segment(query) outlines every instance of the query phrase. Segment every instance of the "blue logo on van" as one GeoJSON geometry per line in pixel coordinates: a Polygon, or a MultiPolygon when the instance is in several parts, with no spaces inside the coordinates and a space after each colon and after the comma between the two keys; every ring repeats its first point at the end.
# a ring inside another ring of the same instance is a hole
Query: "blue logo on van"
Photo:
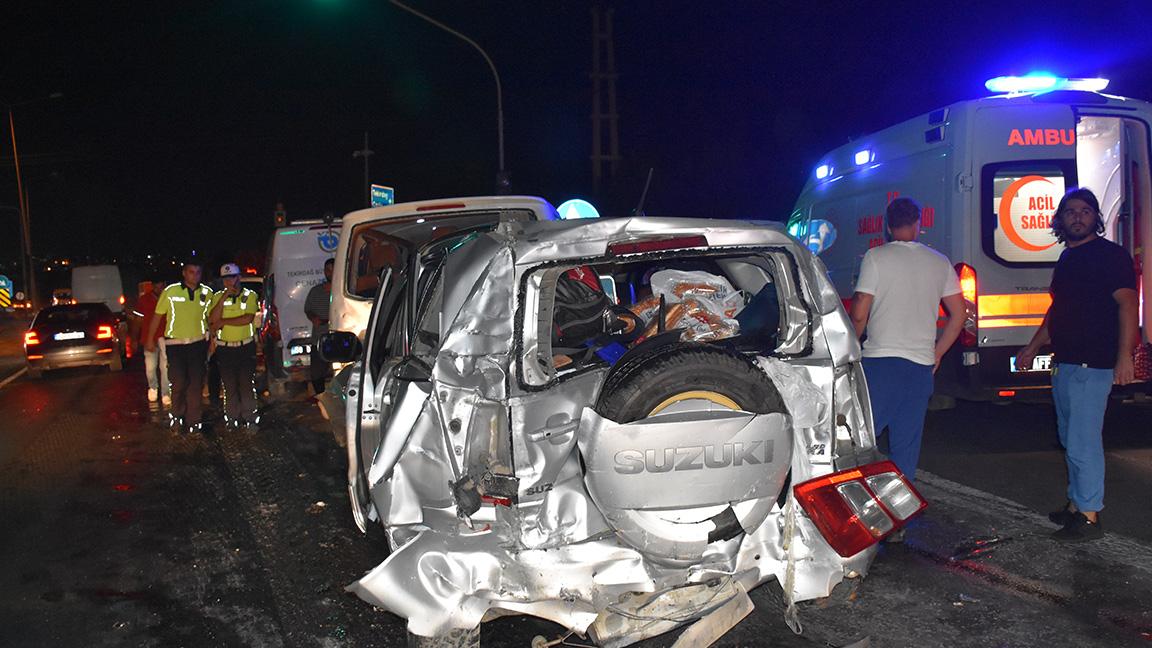
{"type": "Polygon", "coordinates": [[[807,243],[810,250],[815,254],[819,254],[824,251],[829,249],[834,243],[836,239],[836,229],[833,224],[826,220],[820,219],[814,219],[809,223],[807,243]]]}
{"type": "Polygon", "coordinates": [[[320,249],[327,253],[333,253],[337,249],[339,242],[339,234],[329,229],[318,234],[318,242],[320,249]]]}

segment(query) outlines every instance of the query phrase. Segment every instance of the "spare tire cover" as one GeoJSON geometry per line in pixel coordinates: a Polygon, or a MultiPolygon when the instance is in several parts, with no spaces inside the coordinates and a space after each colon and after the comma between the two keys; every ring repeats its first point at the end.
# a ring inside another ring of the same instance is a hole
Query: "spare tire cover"
{"type": "Polygon", "coordinates": [[[759,526],[768,516],[789,473],[792,453],[792,426],[781,397],[766,374],[745,356],[703,344],[684,342],[647,357],[608,379],[593,412],[585,412],[579,443],[585,466],[585,480],[590,496],[620,537],[650,559],[663,564],[684,566],[699,561],[708,544],[736,537],[759,526]]]}

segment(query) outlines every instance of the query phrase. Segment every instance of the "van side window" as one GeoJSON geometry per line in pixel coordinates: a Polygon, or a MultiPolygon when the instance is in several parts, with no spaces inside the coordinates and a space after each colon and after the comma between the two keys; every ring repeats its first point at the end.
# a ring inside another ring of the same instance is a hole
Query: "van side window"
{"type": "Polygon", "coordinates": [[[534,219],[533,211],[525,209],[484,210],[449,212],[431,212],[401,217],[372,220],[355,226],[350,235],[346,290],[347,296],[357,299],[373,299],[379,291],[378,279],[382,270],[388,267],[394,267],[401,262],[399,250],[403,248],[423,249],[449,237],[458,237],[473,232],[493,229],[501,222],[526,222],[534,219]]]}

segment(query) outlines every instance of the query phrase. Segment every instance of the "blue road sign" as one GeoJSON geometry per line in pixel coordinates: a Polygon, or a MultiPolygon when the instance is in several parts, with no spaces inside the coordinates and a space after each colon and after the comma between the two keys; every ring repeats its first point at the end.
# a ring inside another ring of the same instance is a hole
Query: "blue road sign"
{"type": "Polygon", "coordinates": [[[13,283],[6,275],[0,275],[0,308],[9,309],[12,305],[11,298],[13,290],[13,283]]]}
{"type": "Polygon", "coordinates": [[[373,184],[371,186],[371,203],[373,207],[380,206],[393,205],[395,201],[394,188],[386,186],[373,184]]]}

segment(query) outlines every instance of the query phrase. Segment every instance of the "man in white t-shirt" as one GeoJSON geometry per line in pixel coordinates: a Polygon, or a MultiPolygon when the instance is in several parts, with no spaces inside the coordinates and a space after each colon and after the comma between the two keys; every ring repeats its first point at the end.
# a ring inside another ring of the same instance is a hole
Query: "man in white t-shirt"
{"type": "Polygon", "coordinates": [[[863,365],[869,389],[876,434],[880,436],[887,427],[889,432],[889,456],[910,481],[914,478],[919,456],[925,414],[933,388],[933,376],[941,358],[957,338],[964,324],[965,310],[957,275],[948,259],[938,252],[916,241],[920,227],[920,206],[910,198],[898,198],[888,205],[885,222],[891,242],[869,250],[863,259],[850,312],[857,336],[867,335],[863,342],[863,365]],[[947,324],[937,339],[937,320],[941,301],[948,314],[947,324]]]}

